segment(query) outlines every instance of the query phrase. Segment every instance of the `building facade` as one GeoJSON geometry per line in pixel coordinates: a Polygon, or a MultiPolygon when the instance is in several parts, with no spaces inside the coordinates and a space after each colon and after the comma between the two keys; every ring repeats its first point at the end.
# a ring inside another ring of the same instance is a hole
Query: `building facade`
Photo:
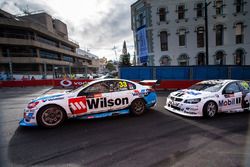
{"type": "MultiPolygon", "coordinates": [[[[147,65],[166,66],[178,66],[201,65],[206,65],[206,61],[205,10],[204,0],[139,0],[131,5],[131,25],[133,32],[135,49],[139,64],[147,62],[147,65]]],[[[211,3],[207,6],[208,22],[208,65],[250,65],[250,0],[211,0],[211,3]]]]}
{"type": "Polygon", "coordinates": [[[95,63],[96,59],[89,53],[79,54],[75,50],[79,48],[79,44],[71,40],[68,37],[67,25],[61,21],[53,18],[46,13],[39,13],[26,15],[17,17],[2,10],[0,10],[0,72],[9,74],[10,78],[14,75],[22,75],[26,74],[36,76],[43,78],[56,78],[71,74],[81,74],[86,73],[86,69],[89,68],[93,69],[98,68],[98,63],[95,63]]]}

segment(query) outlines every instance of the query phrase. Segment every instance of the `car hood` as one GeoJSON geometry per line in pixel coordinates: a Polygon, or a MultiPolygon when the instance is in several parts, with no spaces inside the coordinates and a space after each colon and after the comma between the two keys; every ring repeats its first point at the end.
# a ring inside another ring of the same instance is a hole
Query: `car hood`
{"type": "Polygon", "coordinates": [[[185,99],[191,99],[200,98],[209,97],[213,95],[214,95],[214,93],[205,91],[200,91],[188,89],[184,89],[182,90],[181,90],[171,93],[171,97],[172,96],[185,99]]]}

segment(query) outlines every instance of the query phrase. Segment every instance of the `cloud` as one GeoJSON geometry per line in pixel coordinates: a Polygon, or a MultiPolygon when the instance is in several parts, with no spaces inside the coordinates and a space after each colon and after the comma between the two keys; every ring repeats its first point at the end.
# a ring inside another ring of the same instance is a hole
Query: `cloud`
{"type": "MultiPolygon", "coordinates": [[[[122,45],[125,39],[128,47],[133,45],[133,38],[131,29],[130,25],[130,5],[137,0],[116,1],[118,0],[80,0],[41,0],[37,1],[25,0],[7,0],[2,2],[0,1],[0,8],[12,14],[19,14],[28,7],[28,11],[37,11],[42,10],[59,19],[66,23],[68,28],[69,33],[69,37],[79,42],[80,43],[80,47],[84,49],[88,48],[92,53],[97,55],[100,57],[106,56],[109,59],[115,59],[114,52],[115,51],[111,49],[115,46],[119,49],[117,49],[118,55],[121,54],[122,45]]],[[[131,53],[129,54],[133,53],[133,47],[127,49],[131,53]]]]}

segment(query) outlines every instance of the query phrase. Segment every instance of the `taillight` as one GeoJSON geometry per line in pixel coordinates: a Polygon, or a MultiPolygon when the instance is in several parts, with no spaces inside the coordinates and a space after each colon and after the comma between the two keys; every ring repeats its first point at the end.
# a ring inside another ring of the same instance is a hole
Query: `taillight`
{"type": "Polygon", "coordinates": [[[37,102],[32,102],[28,104],[27,108],[30,109],[34,108],[35,107],[36,107],[39,102],[40,101],[35,101],[37,102]]]}

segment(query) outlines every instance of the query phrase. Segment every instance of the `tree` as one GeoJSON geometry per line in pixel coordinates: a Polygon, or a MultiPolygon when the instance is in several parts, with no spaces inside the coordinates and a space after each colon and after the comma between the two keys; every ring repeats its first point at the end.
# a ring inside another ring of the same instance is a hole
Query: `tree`
{"type": "Polygon", "coordinates": [[[120,56],[120,61],[119,65],[122,66],[131,66],[130,59],[130,55],[127,51],[126,42],[124,41],[123,45],[122,54],[120,56]]]}
{"type": "Polygon", "coordinates": [[[116,70],[116,67],[115,67],[113,62],[111,60],[109,61],[108,62],[106,66],[106,69],[110,70],[108,71],[111,72],[116,70]]]}

